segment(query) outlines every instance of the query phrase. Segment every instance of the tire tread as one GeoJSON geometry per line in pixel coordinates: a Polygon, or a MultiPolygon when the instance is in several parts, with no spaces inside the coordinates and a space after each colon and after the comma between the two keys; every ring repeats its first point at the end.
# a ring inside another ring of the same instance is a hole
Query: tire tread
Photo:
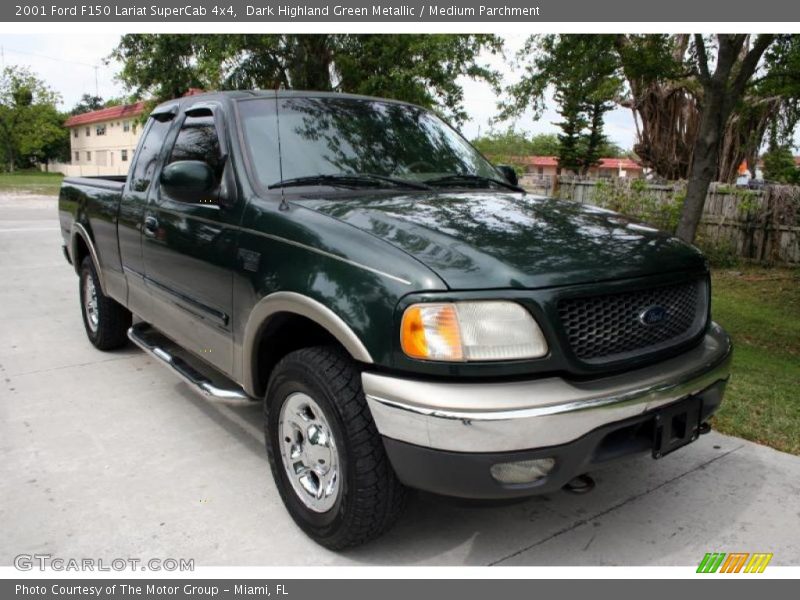
{"type": "MultiPolygon", "coordinates": [[[[302,522],[297,523],[322,545],[334,550],[341,550],[363,544],[383,534],[397,521],[407,502],[407,489],[398,480],[386,454],[381,437],[376,428],[364,395],[361,383],[361,374],[352,358],[339,347],[318,346],[298,350],[287,355],[275,367],[274,374],[299,368],[318,380],[323,379],[336,402],[349,444],[350,455],[356,460],[350,467],[355,473],[355,489],[349,491],[353,496],[353,503],[341,526],[332,535],[320,538],[302,522]]],[[[273,469],[280,468],[280,457],[274,457],[270,451],[270,459],[273,469]]],[[[269,389],[265,406],[269,404],[269,389]]],[[[272,377],[269,388],[277,378],[272,377]]]]}

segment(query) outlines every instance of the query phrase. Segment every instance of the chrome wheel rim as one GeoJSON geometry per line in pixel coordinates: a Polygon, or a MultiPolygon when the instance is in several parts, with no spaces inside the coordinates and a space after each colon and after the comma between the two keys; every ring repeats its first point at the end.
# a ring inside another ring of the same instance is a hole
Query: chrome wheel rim
{"type": "Polygon", "coordinates": [[[315,512],[322,513],[331,509],[337,500],[340,488],[340,462],[333,433],[326,417],[319,405],[307,394],[297,392],[289,395],[282,405],[279,417],[279,432],[282,463],[287,476],[296,495],[305,506],[315,512]]]}
{"type": "Polygon", "coordinates": [[[93,333],[97,331],[99,323],[97,291],[91,274],[87,274],[84,281],[84,308],[88,325],[90,329],[93,333]]]}

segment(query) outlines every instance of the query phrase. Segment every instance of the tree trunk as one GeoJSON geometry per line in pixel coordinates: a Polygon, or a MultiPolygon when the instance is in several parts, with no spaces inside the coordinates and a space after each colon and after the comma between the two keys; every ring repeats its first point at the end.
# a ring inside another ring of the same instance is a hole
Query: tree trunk
{"type": "Polygon", "coordinates": [[[721,137],[728,114],[724,109],[724,101],[725,88],[717,84],[707,87],[697,138],[694,145],[686,196],[676,232],[677,237],[689,243],[693,242],[701,219],[706,198],[710,185],[716,177],[718,165],[721,137]]]}
{"type": "Polygon", "coordinates": [[[718,45],[717,62],[714,74],[710,73],[703,36],[696,33],[695,41],[700,79],[703,83],[703,98],[701,104],[701,115],[697,138],[694,144],[686,196],[676,234],[681,239],[689,243],[693,242],[701,219],[708,189],[718,172],[720,148],[725,129],[734,106],[743,96],[747,83],[757,68],[759,60],[774,38],[772,34],[760,34],[750,50],[746,50],[747,35],[738,34],[721,34],[717,35],[718,45]],[[734,69],[738,62],[738,70],[734,69]]]}

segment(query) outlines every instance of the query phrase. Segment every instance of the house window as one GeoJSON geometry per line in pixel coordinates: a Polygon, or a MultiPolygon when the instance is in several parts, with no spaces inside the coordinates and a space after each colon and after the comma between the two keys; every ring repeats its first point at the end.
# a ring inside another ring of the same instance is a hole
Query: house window
{"type": "Polygon", "coordinates": [[[75,159],[76,163],[80,161],[80,156],[79,152],[76,151],[74,154],[75,159]]]}
{"type": "Polygon", "coordinates": [[[96,135],[101,136],[106,134],[106,126],[105,124],[101,124],[96,126],[96,135]]]}
{"type": "Polygon", "coordinates": [[[76,129],[74,129],[73,132],[73,136],[74,138],[78,138],[79,134],[79,131],[76,129]]]}
{"type": "Polygon", "coordinates": [[[128,150],[126,149],[122,149],[120,153],[121,155],[121,161],[125,162],[126,161],[128,160],[128,150]]]}
{"type": "Polygon", "coordinates": [[[131,127],[130,126],[130,121],[125,121],[123,124],[123,131],[125,132],[129,132],[131,127]]]}
{"type": "Polygon", "coordinates": [[[90,127],[86,127],[85,130],[85,136],[90,136],[90,127]]]}
{"type": "Polygon", "coordinates": [[[86,153],[86,160],[90,162],[91,160],[91,153],[92,152],[88,151],[86,153]]]}

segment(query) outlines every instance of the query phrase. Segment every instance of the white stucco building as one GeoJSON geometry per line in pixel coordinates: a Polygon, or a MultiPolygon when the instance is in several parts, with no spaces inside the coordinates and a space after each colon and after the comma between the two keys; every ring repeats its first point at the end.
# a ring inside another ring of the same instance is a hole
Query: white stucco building
{"type": "Polygon", "coordinates": [[[115,106],[70,117],[64,124],[70,131],[71,152],[69,164],[54,165],[55,169],[69,176],[112,175],[126,175],[141,133],[142,126],[138,119],[144,110],[144,102],[138,102],[133,104],[115,106]]]}

